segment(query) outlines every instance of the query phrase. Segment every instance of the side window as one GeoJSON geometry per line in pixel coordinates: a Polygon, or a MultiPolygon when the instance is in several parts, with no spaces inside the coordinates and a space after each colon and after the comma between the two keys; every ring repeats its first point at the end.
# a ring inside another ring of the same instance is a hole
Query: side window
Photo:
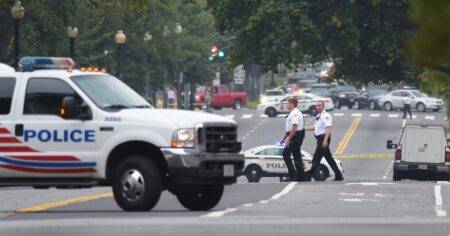
{"type": "Polygon", "coordinates": [[[227,93],[227,91],[226,87],[222,86],[220,86],[219,88],[219,92],[222,93],[220,94],[227,93]]]}
{"type": "Polygon", "coordinates": [[[401,96],[402,94],[402,92],[394,92],[393,91],[392,96],[401,96]]]}
{"type": "Polygon", "coordinates": [[[10,113],[12,100],[13,95],[15,86],[15,82],[16,82],[14,78],[0,78],[0,115],[6,115],[10,113]]]}
{"type": "Polygon", "coordinates": [[[255,155],[268,155],[266,153],[266,149],[263,150],[259,152],[255,153],[255,155]]]}
{"type": "Polygon", "coordinates": [[[58,111],[62,102],[63,98],[67,96],[73,96],[77,100],[78,104],[82,104],[82,100],[70,86],[65,82],[61,80],[48,78],[31,78],[28,82],[26,92],[24,108],[24,114],[29,115],[58,115],[58,111]]]}
{"type": "Polygon", "coordinates": [[[280,149],[276,148],[268,148],[270,149],[266,149],[266,155],[273,156],[281,155],[280,154],[280,149]]]}

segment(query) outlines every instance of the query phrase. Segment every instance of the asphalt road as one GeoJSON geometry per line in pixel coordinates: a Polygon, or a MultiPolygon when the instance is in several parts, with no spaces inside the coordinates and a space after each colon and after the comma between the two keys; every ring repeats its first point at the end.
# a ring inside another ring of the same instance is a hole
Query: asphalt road
{"type": "MultiPolygon", "coordinates": [[[[111,197],[110,188],[97,188],[77,190],[36,190],[28,188],[0,188],[0,235],[199,235],[269,235],[282,234],[287,235],[324,234],[347,235],[425,235],[450,235],[450,218],[446,215],[450,208],[450,186],[449,182],[423,181],[412,181],[392,182],[392,151],[385,149],[387,139],[397,140],[403,122],[400,112],[393,112],[358,110],[335,110],[333,114],[334,123],[331,147],[335,157],[343,161],[345,182],[333,182],[332,178],[325,182],[295,183],[280,183],[277,178],[265,178],[259,183],[248,183],[244,177],[240,178],[238,184],[227,187],[221,203],[210,212],[191,212],[184,209],[170,193],[164,193],[156,208],[150,212],[130,213],[121,211],[111,197]]],[[[243,143],[243,148],[248,149],[256,146],[276,143],[283,136],[284,117],[266,118],[251,110],[234,111],[229,109],[214,112],[232,118],[239,124],[239,138],[243,143]]],[[[415,113],[417,121],[431,121],[444,123],[444,112],[436,113],[415,113]]],[[[308,133],[302,149],[312,153],[315,147],[314,135],[308,133]]],[[[313,117],[306,117],[308,123],[313,124],[313,117]]]]}

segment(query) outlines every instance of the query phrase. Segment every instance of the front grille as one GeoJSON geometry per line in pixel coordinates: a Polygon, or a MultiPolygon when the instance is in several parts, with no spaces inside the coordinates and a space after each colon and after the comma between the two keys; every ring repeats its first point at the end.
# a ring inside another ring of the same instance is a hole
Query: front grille
{"type": "Polygon", "coordinates": [[[206,152],[217,153],[235,153],[240,151],[241,147],[240,143],[237,142],[237,126],[207,126],[199,130],[199,144],[204,145],[206,152]]]}

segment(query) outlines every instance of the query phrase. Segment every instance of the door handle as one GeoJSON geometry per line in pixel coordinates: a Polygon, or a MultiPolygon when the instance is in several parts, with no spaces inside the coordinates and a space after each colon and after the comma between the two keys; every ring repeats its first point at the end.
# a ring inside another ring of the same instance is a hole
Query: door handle
{"type": "Polygon", "coordinates": [[[22,124],[16,124],[15,127],[15,136],[19,137],[23,136],[24,132],[24,125],[22,124]]]}

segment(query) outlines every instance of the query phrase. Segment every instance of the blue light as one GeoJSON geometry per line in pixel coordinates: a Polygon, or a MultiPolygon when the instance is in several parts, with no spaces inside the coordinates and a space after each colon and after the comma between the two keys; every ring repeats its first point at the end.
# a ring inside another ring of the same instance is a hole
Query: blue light
{"type": "Polygon", "coordinates": [[[73,60],[71,58],[49,57],[24,57],[20,60],[19,64],[19,68],[23,71],[32,71],[38,69],[70,69],[74,68],[75,64],[73,60]]]}

